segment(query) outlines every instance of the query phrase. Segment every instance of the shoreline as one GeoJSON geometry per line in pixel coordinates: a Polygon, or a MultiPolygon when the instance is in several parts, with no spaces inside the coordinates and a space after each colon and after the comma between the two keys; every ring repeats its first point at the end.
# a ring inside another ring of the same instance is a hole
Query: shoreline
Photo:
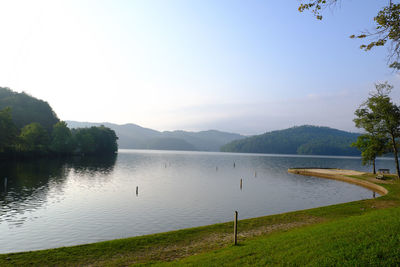
{"type": "MultiPolygon", "coordinates": [[[[348,177],[353,175],[356,176],[362,176],[368,173],[350,170],[336,169],[329,169],[307,168],[291,168],[287,170],[290,173],[306,176],[311,176],[315,177],[322,178],[337,180],[353,184],[358,185],[371,190],[380,194],[383,196],[388,194],[388,190],[382,186],[378,185],[371,181],[348,177]]],[[[375,179],[375,182],[380,182],[384,183],[386,182],[375,179]]]]}
{"type": "MultiPolygon", "coordinates": [[[[69,266],[86,265],[97,266],[110,265],[124,266],[136,264],[142,264],[165,263],[190,259],[200,254],[208,256],[218,252],[239,248],[232,246],[232,239],[233,221],[229,222],[154,234],[113,240],[75,246],[33,251],[0,254],[0,266],[31,265],[51,266],[58,265],[69,266]]],[[[290,173],[338,180],[362,186],[382,194],[381,197],[350,202],[272,215],[240,220],[238,235],[240,248],[261,239],[268,241],[273,237],[305,231],[311,227],[316,227],[333,224],[352,217],[368,216],[380,210],[392,210],[400,205],[400,183],[394,182],[377,180],[373,174],[337,169],[288,169],[290,173]],[[354,174],[354,178],[345,176],[354,174]]],[[[291,247],[295,248],[299,244],[295,244],[291,247]]],[[[287,256],[283,256],[278,260],[282,260],[287,256]]],[[[286,253],[286,249],[281,250],[286,253]]]]}

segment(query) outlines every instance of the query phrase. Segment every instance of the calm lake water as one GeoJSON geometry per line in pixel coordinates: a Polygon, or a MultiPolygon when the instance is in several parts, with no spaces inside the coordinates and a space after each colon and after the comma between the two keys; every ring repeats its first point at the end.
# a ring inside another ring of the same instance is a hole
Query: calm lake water
{"type": "MultiPolygon", "coordinates": [[[[21,162],[0,162],[0,253],[42,249],[74,245],[154,233],[222,222],[231,221],[235,210],[239,211],[239,219],[248,218],[351,201],[369,198],[373,195],[372,191],[353,185],[337,181],[289,174],[286,170],[291,167],[324,167],[363,170],[370,169],[361,165],[361,159],[351,157],[312,157],[289,155],[234,154],[227,153],[121,150],[114,158],[76,158],[68,160],[53,160],[45,159],[21,162]],[[243,179],[242,189],[239,179],[243,179]]],[[[380,159],[377,163],[378,168],[395,169],[392,160],[380,159]]]]}

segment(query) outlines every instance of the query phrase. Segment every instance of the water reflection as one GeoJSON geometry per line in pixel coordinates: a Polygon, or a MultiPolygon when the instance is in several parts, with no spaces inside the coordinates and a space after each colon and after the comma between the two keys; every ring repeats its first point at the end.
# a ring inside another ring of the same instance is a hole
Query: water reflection
{"type": "Polygon", "coordinates": [[[112,172],[114,168],[117,157],[117,153],[109,156],[95,157],[94,156],[76,157],[72,158],[69,162],[69,167],[73,169],[75,173],[84,175],[95,176],[99,174],[104,174],[106,175],[112,172]]]}
{"type": "Polygon", "coordinates": [[[103,174],[108,174],[112,172],[116,161],[116,155],[106,157],[77,157],[65,159],[58,158],[52,159],[39,159],[20,161],[8,161],[0,163],[0,181],[5,181],[0,183],[0,222],[6,221],[15,226],[20,226],[28,217],[23,215],[41,207],[47,203],[49,195],[58,196],[54,201],[62,201],[62,192],[66,181],[71,171],[80,174],[79,177],[97,177],[99,173],[103,174]]]}
{"type": "Polygon", "coordinates": [[[4,192],[7,192],[7,177],[5,177],[4,180],[4,192]]]}
{"type": "MultiPolygon", "coordinates": [[[[0,253],[40,249],[81,244],[118,238],[154,233],[227,221],[232,219],[232,212],[236,210],[245,218],[260,216],[368,198],[374,194],[370,191],[357,186],[337,181],[289,174],[286,169],[296,166],[311,166],[368,170],[361,165],[360,159],[349,158],[320,158],[268,155],[252,155],[220,153],[149,151],[120,150],[117,158],[74,158],[66,160],[38,160],[34,162],[18,162],[0,163],[0,253]]],[[[393,162],[380,160],[376,162],[380,167],[393,168],[393,162]]]]}

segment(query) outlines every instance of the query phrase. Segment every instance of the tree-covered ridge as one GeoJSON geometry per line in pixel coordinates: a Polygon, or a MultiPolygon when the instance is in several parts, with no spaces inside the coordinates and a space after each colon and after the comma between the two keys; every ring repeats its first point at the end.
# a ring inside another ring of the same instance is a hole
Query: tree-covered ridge
{"type": "Polygon", "coordinates": [[[351,147],[351,143],[355,142],[359,134],[347,132],[327,127],[322,127],[306,125],[302,126],[298,126],[283,130],[274,131],[263,134],[250,137],[241,140],[237,140],[227,144],[222,147],[220,151],[227,152],[266,153],[287,154],[318,155],[344,155],[357,156],[361,153],[355,148],[351,147]]]}
{"type": "Polygon", "coordinates": [[[0,111],[7,107],[11,108],[11,113],[14,124],[20,129],[26,125],[33,122],[39,123],[41,125],[49,132],[52,130],[53,125],[60,121],[59,120],[58,117],[48,103],[44,101],[33,97],[23,92],[21,93],[15,92],[7,88],[0,87],[0,111]]]}
{"type": "Polygon", "coordinates": [[[59,120],[54,112],[48,103],[37,99],[24,93],[16,93],[7,88],[0,88],[0,155],[2,158],[23,156],[26,157],[50,155],[101,154],[107,154],[116,152],[118,148],[117,143],[118,138],[113,130],[103,126],[76,129],[70,130],[65,122],[59,120]]]}

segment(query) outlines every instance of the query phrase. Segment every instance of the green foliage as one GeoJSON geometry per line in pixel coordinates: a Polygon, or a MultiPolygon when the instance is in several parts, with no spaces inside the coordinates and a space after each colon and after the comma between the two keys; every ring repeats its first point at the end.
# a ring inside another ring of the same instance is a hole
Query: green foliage
{"type": "Polygon", "coordinates": [[[327,6],[328,5],[334,4],[338,1],[337,0],[333,0],[329,1],[325,0],[314,0],[304,4],[300,4],[299,8],[297,9],[301,12],[303,12],[305,10],[311,10],[312,12],[318,20],[322,20],[323,16],[321,14],[321,10],[327,6]]]}
{"type": "Polygon", "coordinates": [[[117,137],[114,131],[104,126],[87,128],[79,128],[72,131],[68,128],[65,122],[58,122],[54,127],[50,138],[46,130],[38,123],[32,123],[24,127],[21,131],[18,141],[17,149],[26,155],[33,154],[40,154],[44,155],[49,153],[62,155],[83,154],[95,154],[97,155],[115,153],[118,149],[117,142],[117,137]]]}
{"type": "MultiPolygon", "coordinates": [[[[366,32],[356,35],[351,35],[350,38],[364,39],[368,37],[371,41],[369,43],[361,45],[360,48],[366,51],[368,51],[375,47],[385,46],[389,43],[388,47],[389,49],[389,67],[400,70],[400,64],[398,60],[400,56],[400,3],[392,3],[392,1],[387,1],[387,5],[382,8],[373,19],[375,23],[375,29],[371,32],[366,32]]],[[[321,20],[322,18],[321,12],[327,7],[337,4],[340,0],[305,0],[306,3],[300,4],[299,11],[310,10],[315,15],[317,19],[321,20]]]]}
{"type": "Polygon", "coordinates": [[[96,127],[92,127],[88,129],[78,129],[72,134],[66,123],[59,120],[48,103],[23,93],[14,92],[7,88],[0,87],[0,152],[2,157],[9,156],[8,152],[18,152],[17,155],[29,156],[36,155],[47,155],[51,154],[64,155],[69,155],[77,153],[90,154],[103,154],[114,153],[118,149],[116,140],[118,139],[114,131],[104,126],[96,127]]]}
{"type": "Polygon", "coordinates": [[[19,151],[23,152],[44,154],[48,152],[48,148],[50,143],[50,139],[47,132],[40,124],[35,122],[27,125],[21,129],[21,133],[19,137],[19,142],[18,147],[19,151]]]}
{"type": "Polygon", "coordinates": [[[77,145],[78,151],[79,152],[85,154],[91,154],[95,153],[95,141],[89,130],[90,129],[83,128],[82,129],[78,129],[74,131],[74,137],[77,145]]]}
{"type": "Polygon", "coordinates": [[[13,121],[16,126],[20,129],[26,125],[31,123],[36,122],[40,124],[50,133],[54,124],[58,122],[59,120],[54,112],[47,102],[37,99],[25,93],[19,93],[11,91],[9,88],[4,88],[0,87],[0,109],[7,107],[11,107],[13,121]]]}
{"type": "MultiPolygon", "coordinates": [[[[376,84],[376,92],[370,95],[370,97],[355,112],[356,117],[354,120],[357,128],[362,128],[371,135],[386,140],[386,141],[394,154],[397,174],[400,178],[400,172],[398,158],[398,147],[397,140],[400,136],[400,109],[397,105],[393,103],[389,95],[393,87],[387,83],[376,84]]],[[[374,143],[370,143],[372,146],[374,143]]]]}
{"type": "Polygon", "coordinates": [[[51,151],[61,154],[69,154],[73,152],[74,148],[74,143],[72,135],[70,130],[67,126],[67,125],[64,121],[60,121],[53,126],[52,137],[50,148],[51,151]]]}
{"type": "Polygon", "coordinates": [[[13,147],[17,138],[18,132],[18,131],[12,120],[11,112],[11,108],[6,108],[0,111],[0,152],[5,152],[13,147]]]}
{"type": "Polygon", "coordinates": [[[98,127],[82,128],[73,129],[73,133],[75,140],[77,146],[78,152],[85,154],[104,153],[112,153],[116,152],[118,148],[117,141],[118,137],[116,135],[114,131],[109,128],[102,126],[98,127]]]}
{"type": "Polygon", "coordinates": [[[358,134],[346,132],[326,127],[306,126],[300,126],[278,131],[269,132],[264,134],[251,137],[229,143],[221,148],[221,151],[230,152],[264,153],[290,154],[317,155],[359,155],[357,149],[350,147],[350,144],[355,141],[358,136],[358,134]]]}
{"type": "Polygon", "coordinates": [[[388,141],[386,138],[370,134],[365,134],[358,137],[357,141],[352,144],[353,147],[357,147],[361,152],[362,160],[362,164],[365,165],[373,165],[373,173],[376,173],[375,166],[375,160],[377,156],[380,156],[384,154],[388,149],[387,145],[388,141]]]}

